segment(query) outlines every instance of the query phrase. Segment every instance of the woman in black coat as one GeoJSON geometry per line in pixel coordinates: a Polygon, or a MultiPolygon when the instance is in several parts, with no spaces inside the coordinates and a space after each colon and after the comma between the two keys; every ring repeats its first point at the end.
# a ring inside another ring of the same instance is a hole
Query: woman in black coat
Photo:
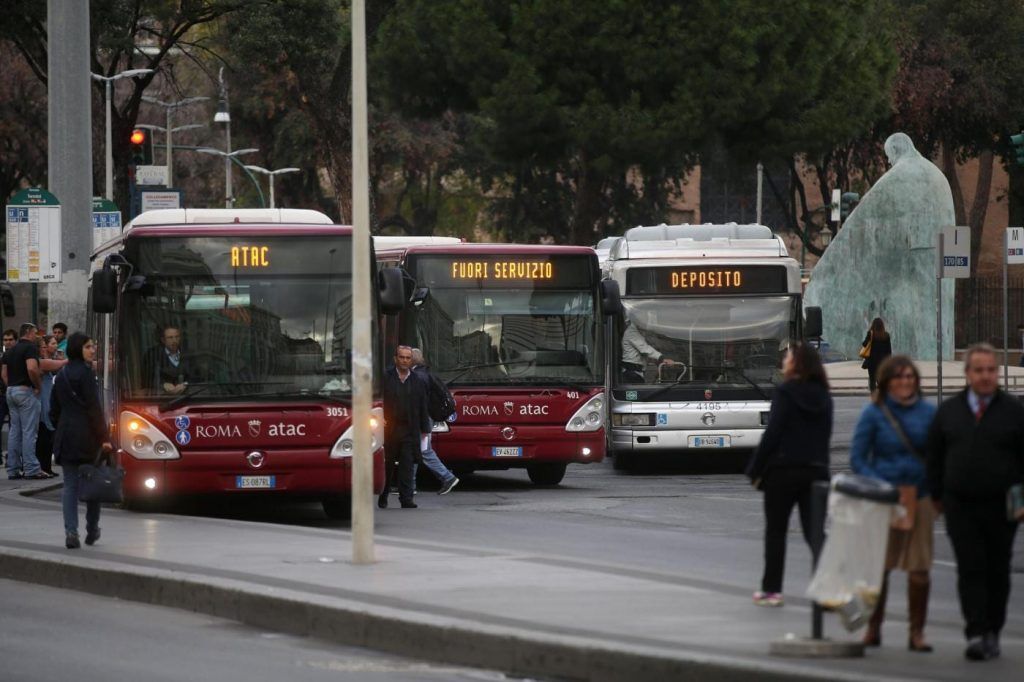
{"type": "Polygon", "coordinates": [[[789,519],[794,506],[798,506],[805,541],[811,545],[811,495],[814,482],[829,479],[829,444],[833,423],[833,405],[824,368],[816,350],[805,343],[794,343],[785,354],[782,367],[784,382],[777,387],[773,396],[768,424],[747,469],[747,474],[755,486],[764,492],[765,532],[765,565],[760,589],[754,593],[754,602],[760,606],[781,606],[783,602],[782,590],[789,519]]]}
{"type": "Polygon", "coordinates": [[[892,355],[891,338],[881,318],[874,318],[861,347],[866,348],[870,343],[870,350],[861,367],[867,369],[869,377],[869,391],[874,393],[877,385],[876,379],[877,371],[885,359],[892,355]]]}
{"type": "MultiPolygon", "coordinates": [[[[99,400],[98,389],[92,366],[96,353],[96,342],[85,334],[75,333],[69,337],[67,349],[68,363],[56,376],[52,393],[50,414],[51,422],[56,425],[53,450],[57,463],[63,467],[64,481],[62,500],[67,549],[80,548],[78,526],[79,465],[93,462],[101,449],[105,452],[113,451],[108,429],[99,400]]],[[[87,502],[85,544],[93,545],[100,537],[99,519],[100,513],[100,502],[87,502]]]]}

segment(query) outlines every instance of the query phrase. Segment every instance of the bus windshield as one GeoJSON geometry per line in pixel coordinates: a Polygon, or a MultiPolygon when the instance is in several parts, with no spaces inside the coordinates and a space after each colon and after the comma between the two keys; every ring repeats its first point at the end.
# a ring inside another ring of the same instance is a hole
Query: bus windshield
{"type": "Polygon", "coordinates": [[[791,296],[764,297],[717,297],[627,298],[623,300],[624,314],[617,327],[619,343],[617,381],[621,384],[708,384],[749,387],[751,383],[770,385],[781,381],[780,367],[782,355],[789,343],[797,334],[798,298],[791,296]],[[663,360],[671,360],[677,364],[669,365],[663,360]]]}
{"type": "Polygon", "coordinates": [[[349,237],[294,236],[288,237],[210,237],[139,239],[127,253],[135,268],[126,286],[119,324],[122,391],[126,397],[172,400],[177,396],[201,395],[203,399],[254,397],[349,396],[351,389],[351,361],[349,343],[351,328],[351,247],[349,237]]]}
{"type": "Polygon", "coordinates": [[[519,259],[514,262],[496,258],[478,259],[471,262],[430,257],[418,259],[417,283],[429,285],[429,296],[413,309],[415,338],[433,372],[452,384],[481,385],[501,383],[547,384],[567,382],[590,385],[603,383],[603,362],[599,344],[600,334],[592,285],[593,261],[585,257],[519,259]]]}

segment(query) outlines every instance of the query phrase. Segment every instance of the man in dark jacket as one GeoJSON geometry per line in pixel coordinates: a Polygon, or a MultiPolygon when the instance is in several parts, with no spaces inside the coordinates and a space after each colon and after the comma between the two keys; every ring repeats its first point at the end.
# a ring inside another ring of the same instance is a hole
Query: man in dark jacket
{"type": "Polygon", "coordinates": [[[421,454],[432,429],[428,411],[426,385],[412,372],[413,356],[411,347],[402,345],[396,348],[395,365],[385,371],[382,383],[383,403],[385,423],[385,450],[387,477],[385,488],[378,499],[378,507],[387,508],[390,483],[394,479],[396,462],[401,508],[417,508],[413,499],[415,464],[421,461],[421,454]]]}
{"type": "Polygon", "coordinates": [[[1005,621],[1010,588],[1010,564],[1017,522],[1007,519],[1006,494],[1010,486],[1024,481],[1024,408],[1018,400],[999,389],[996,350],[987,344],[978,344],[968,349],[964,360],[968,388],[947,400],[940,407],[930,430],[927,450],[929,488],[937,510],[946,514],[946,528],[957,560],[958,590],[968,643],[965,655],[969,660],[987,660],[1000,655],[999,636],[1005,621]]]}

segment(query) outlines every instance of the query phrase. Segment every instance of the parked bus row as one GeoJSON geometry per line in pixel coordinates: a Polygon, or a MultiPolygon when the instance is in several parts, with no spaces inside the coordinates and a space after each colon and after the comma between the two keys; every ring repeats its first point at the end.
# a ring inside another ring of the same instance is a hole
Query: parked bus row
{"type": "MultiPolygon", "coordinates": [[[[769,229],[758,226],[662,226],[629,230],[601,258],[588,247],[469,244],[453,238],[376,237],[372,282],[377,377],[399,343],[421,349],[434,373],[445,382],[457,402],[454,416],[435,425],[434,447],[448,466],[460,473],[523,467],[536,485],[558,485],[570,463],[600,462],[610,449],[620,466],[650,451],[752,447],[761,433],[782,348],[802,327],[798,268],[769,229]]],[[[98,362],[102,395],[124,458],[126,505],[178,495],[275,493],[320,500],[329,517],[348,515],[353,438],[351,418],[352,230],[313,210],[177,210],[145,212],[94,254],[89,331],[100,343],[98,362]]],[[[374,420],[375,487],[383,487],[383,433],[379,411],[374,420]]]]}

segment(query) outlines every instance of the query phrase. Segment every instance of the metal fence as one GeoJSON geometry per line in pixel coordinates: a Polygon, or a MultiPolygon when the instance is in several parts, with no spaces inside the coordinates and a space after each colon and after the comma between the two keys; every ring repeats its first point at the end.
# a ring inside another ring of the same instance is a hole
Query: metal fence
{"type": "MultiPolygon", "coordinates": [[[[964,348],[973,343],[988,342],[1003,348],[1003,282],[1000,276],[956,280],[955,317],[955,343],[957,348],[964,348]]],[[[1008,279],[1009,348],[1021,348],[1022,341],[1018,326],[1024,324],[1024,278],[1012,277],[1008,279]]]]}

